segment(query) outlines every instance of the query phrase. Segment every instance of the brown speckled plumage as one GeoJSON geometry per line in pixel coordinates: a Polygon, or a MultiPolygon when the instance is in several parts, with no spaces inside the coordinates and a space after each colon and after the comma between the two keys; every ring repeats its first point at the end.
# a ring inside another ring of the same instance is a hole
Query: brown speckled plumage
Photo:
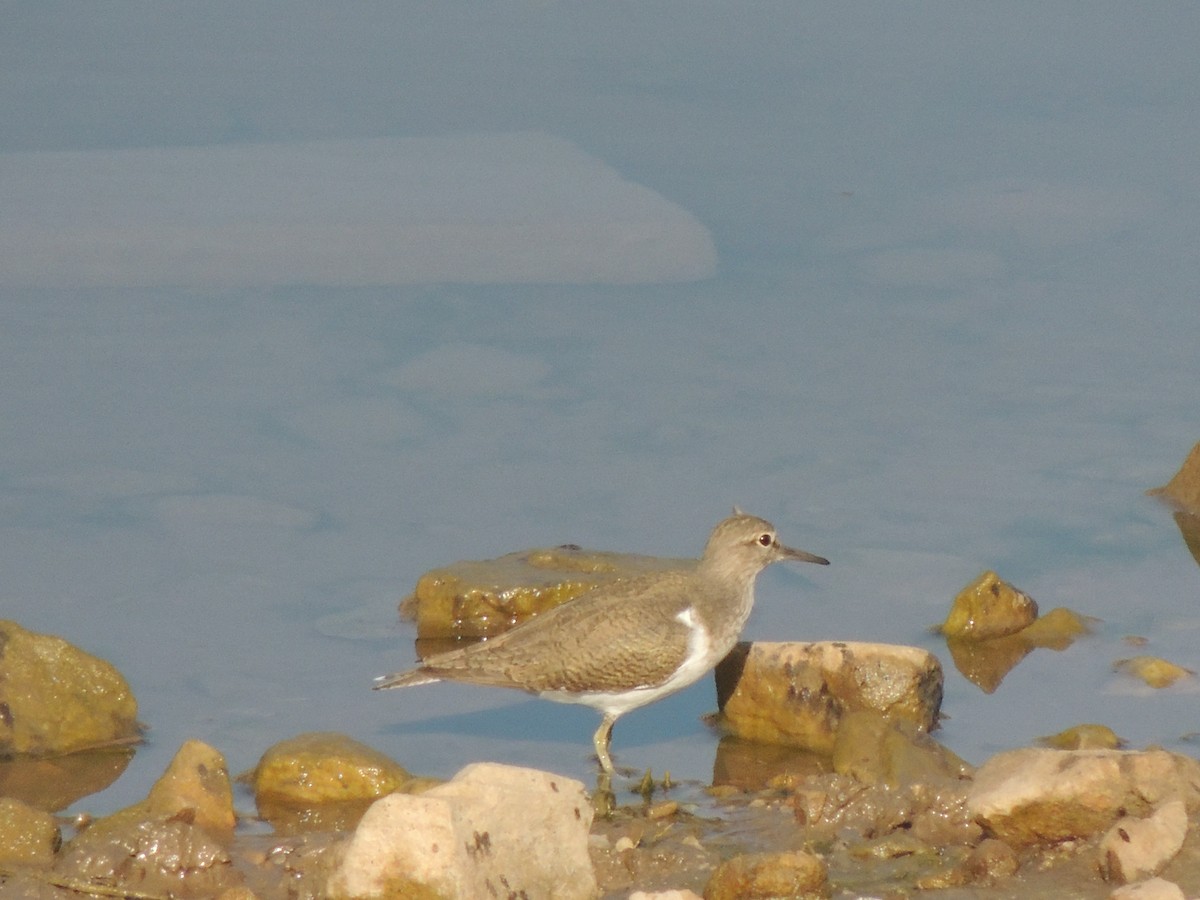
{"type": "Polygon", "coordinates": [[[520,689],[554,700],[591,705],[605,715],[594,742],[602,767],[611,772],[607,749],[612,724],[619,715],[687,686],[715,665],[734,646],[753,605],[753,584],[759,572],[774,561],[795,560],[825,564],[827,560],[778,544],[773,526],[764,520],[736,512],[713,529],[702,558],[693,567],[653,574],[599,587],[487,641],[430,657],[415,669],[378,678],[376,689],[401,687],[445,680],[520,689]]]}

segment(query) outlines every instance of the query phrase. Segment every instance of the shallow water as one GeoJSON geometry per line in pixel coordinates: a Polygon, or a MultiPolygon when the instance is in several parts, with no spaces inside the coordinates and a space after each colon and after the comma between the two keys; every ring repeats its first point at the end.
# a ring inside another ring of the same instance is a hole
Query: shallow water
{"type": "MultiPolygon", "coordinates": [[[[1167,510],[1142,492],[1167,481],[1197,439],[1197,183],[1192,164],[1200,71],[1173,15],[1111,7],[1087,20],[991,10],[987,29],[952,12],[754,10],[731,36],[713,6],[692,10],[660,45],[646,36],[678,19],[679,4],[649,4],[633,18],[512,4],[489,22],[453,25],[439,4],[403,39],[436,74],[425,94],[375,103],[414,63],[355,12],[336,25],[353,50],[326,49],[317,5],[299,7],[291,33],[327,64],[360,54],[367,77],[337,68],[329,85],[355,99],[340,105],[282,91],[292,52],[270,37],[261,53],[282,68],[247,73],[234,32],[272,34],[266,14],[200,4],[235,20],[193,55],[168,52],[192,41],[188,31],[113,3],[106,14],[164,51],[153,59],[132,51],[95,76],[91,106],[29,73],[77,78],[77,59],[109,59],[93,30],[39,11],[1,40],[36,45],[61,28],[54,53],[0,53],[3,69],[4,151],[537,128],[565,138],[696,215],[714,235],[720,261],[716,277],[688,284],[307,285],[73,288],[0,284],[0,572],[0,614],[109,658],[131,680],[150,734],[124,777],[80,806],[101,813],[141,797],[186,737],[210,741],[241,771],[275,741],[308,730],[344,730],[423,774],[448,776],[478,758],[537,766],[590,780],[593,712],[455,684],[372,694],[371,677],[411,663],[413,634],[395,608],[427,568],[552,543],[690,557],[733,503],[775,522],[784,541],[831,558],[829,569],[775,566],[763,574],[746,638],[889,640],[929,647],[948,669],[942,741],[971,762],[1080,722],[1102,721],[1130,741],[1193,752],[1195,681],[1154,692],[1110,671],[1114,660],[1146,651],[1198,670],[1198,571],[1167,510]],[[1035,651],[988,696],[957,674],[930,626],[942,620],[955,593],[988,567],[1050,608],[1064,605],[1104,623],[1065,652],[1035,651]],[[455,26],[487,49],[463,59],[455,26]],[[191,117],[154,97],[164,83],[191,117]]],[[[710,680],[618,722],[613,739],[617,764],[703,781],[711,776],[717,737],[699,718],[716,704],[710,680]]]]}

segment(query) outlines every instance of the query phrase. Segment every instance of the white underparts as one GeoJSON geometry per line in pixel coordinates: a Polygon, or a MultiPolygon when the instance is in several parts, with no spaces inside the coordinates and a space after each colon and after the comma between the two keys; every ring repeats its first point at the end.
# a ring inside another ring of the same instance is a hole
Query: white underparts
{"type": "Polygon", "coordinates": [[[669,695],[695,682],[713,667],[724,654],[716,652],[707,630],[696,618],[689,607],[677,615],[676,619],[689,629],[686,656],[679,668],[666,680],[657,685],[642,687],[626,692],[587,692],[582,694],[548,691],[538,694],[542,699],[586,705],[610,715],[618,716],[669,695]]]}

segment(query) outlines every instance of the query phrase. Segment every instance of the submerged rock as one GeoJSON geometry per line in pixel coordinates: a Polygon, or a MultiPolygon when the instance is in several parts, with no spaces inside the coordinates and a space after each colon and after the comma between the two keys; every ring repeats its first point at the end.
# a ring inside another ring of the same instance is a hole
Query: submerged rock
{"type": "Polygon", "coordinates": [[[1122,815],[1145,816],[1161,801],[1181,799],[1191,811],[1200,808],[1200,761],[1165,751],[1078,750],[1073,751],[1027,748],[996,754],[978,769],[967,799],[970,811],[988,832],[1017,848],[1101,835],[1122,815]]]}
{"type": "Polygon", "coordinates": [[[1158,657],[1148,656],[1139,656],[1116,661],[1113,665],[1114,671],[1140,679],[1150,687],[1158,689],[1167,687],[1181,680],[1196,675],[1193,671],[1158,657]]]}
{"type": "Polygon", "coordinates": [[[81,650],[59,637],[31,632],[12,621],[0,620],[0,756],[19,754],[46,755],[68,753],[86,748],[138,739],[141,731],[136,721],[137,705],[128,683],[112,665],[81,650]]]}
{"type": "Polygon", "coordinates": [[[1044,746],[1062,750],[1097,749],[1118,749],[1124,746],[1126,742],[1107,726],[1089,723],[1085,723],[1064,730],[1056,734],[1039,738],[1038,743],[1044,746]]]}
{"type": "Polygon", "coordinates": [[[884,784],[895,788],[916,784],[935,784],[948,779],[964,779],[970,777],[971,767],[912,723],[902,719],[888,719],[879,713],[859,710],[848,714],[841,721],[832,755],[833,770],[867,784],[884,784]]]}
{"type": "Polygon", "coordinates": [[[867,784],[847,775],[811,776],[788,790],[797,823],[803,827],[806,838],[815,841],[841,840],[851,833],[866,838],[877,838],[902,831],[916,840],[932,846],[976,844],[984,834],[966,804],[970,781],[942,777],[932,782],[910,782],[896,787],[882,782],[867,784]]]}
{"type": "Polygon", "coordinates": [[[55,867],[56,877],[69,882],[100,885],[113,889],[134,888],[140,892],[186,897],[211,897],[240,882],[226,848],[232,840],[235,820],[232,804],[232,790],[224,758],[219,752],[198,740],[185,743],[144,800],[93,823],[66,845],[55,867]]]}
{"type": "Polygon", "coordinates": [[[894,645],[830,641],[810,643],[741,642],[716,668],[717,696],[724,726],[736,736],[750,740],[794,746],[825,754],[832,753],[843,716],[863,709],[910,722],[925,732],[936,727],[942,698],[943,674],[937,658],[923,649],[894,645]]]}
{"type": "Polygon", "coordinates": [[[264,753],[251,777],[259,815],[272,824],[278,833],[291,834],[317,830],[343,830],[354,827],[373,801],[390,793],[408,789],[416,781],[405,769],[382,753],[345,735],[333,732],[310,732],[278,742],[264,753]]]}
{"type": "Polygon", "coordinates": [[[593,897],[598,889],[587,846],[592,810],[582,783],[546,772],[482,762],[466,767],[450,781],[418,795],[392,794],[374,802],[344,846],[340,860],[328,882],[327,894],[334,898],[407,897],[473,898],[495,896],[568,899],[593,897]]]}
{"type": "Polygon", "coordinates": [[[416,619],[418,639],[474,639],[496,635],[537,614],[565,602],[597,586],[649,573],[695,566],[695,560],[665,558],[633,554],[587,551],[572,544],[554,548],[532,549],[485,561],[463,561],[427,572],[419,579],[414,592],[400,604],[401,615],[416,619]]]}

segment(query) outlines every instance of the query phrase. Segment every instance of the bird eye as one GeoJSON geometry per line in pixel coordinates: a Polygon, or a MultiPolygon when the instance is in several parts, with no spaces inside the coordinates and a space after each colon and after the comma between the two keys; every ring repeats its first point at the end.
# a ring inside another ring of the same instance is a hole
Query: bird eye
{"type": "Polygon", "coordinates": [[[757,539],[759,544],[764,547],[768,547],[772,545],[773,541],[772,535],[768,533],[763,533],[757,539]]]}

